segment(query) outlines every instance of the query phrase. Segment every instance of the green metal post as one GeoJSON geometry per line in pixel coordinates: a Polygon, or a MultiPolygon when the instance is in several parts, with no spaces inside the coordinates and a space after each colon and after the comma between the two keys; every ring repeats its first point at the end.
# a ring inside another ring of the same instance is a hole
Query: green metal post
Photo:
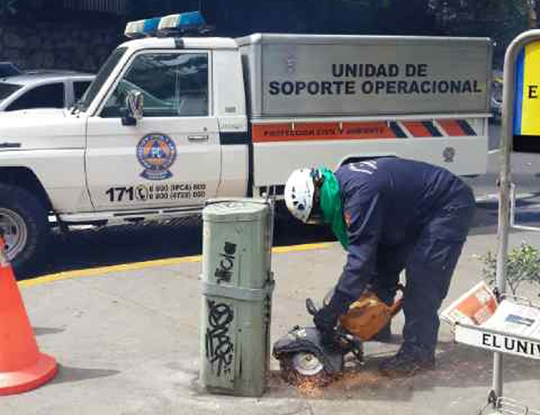
{"type": "Polygon", "coordinates": [[[270,353],[271,298],[274,282],[271,270],[271,259],[273,207],[270,201],[256,199],[213,200],[203,209],[203,239],[202,300],[200,322],[200,372],[202,386],[211,393],[258,397],[264,394],[267,387],[270,353]]]}

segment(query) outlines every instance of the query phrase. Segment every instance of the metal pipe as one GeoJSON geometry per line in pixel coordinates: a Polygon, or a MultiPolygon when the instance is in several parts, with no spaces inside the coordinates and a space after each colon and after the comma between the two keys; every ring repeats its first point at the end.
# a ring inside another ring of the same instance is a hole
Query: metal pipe
{"type": "MultiPolygon", "coordinates": [[[[498,244],[498,250],[496,272],[497,289],[501,295],[505,293],[506,287],[506,271],[505,266],[507,258],[508,240],[510,220],[511,155],[513,140],[514,101],[516,80],[515,76],[515,65],[519,54],[524,46],[533,41],[540,40],[540,30],[530,30],[519,35],[513,40],[507,49],[505,56],[503,78],[503,92],[500,163],[501,166],[499,184],[498,244]]],[[[502,397],[503,389],[502,354],[497,352],[494,354],[493,373],[493,391],[497,397],[502,397]]]]}

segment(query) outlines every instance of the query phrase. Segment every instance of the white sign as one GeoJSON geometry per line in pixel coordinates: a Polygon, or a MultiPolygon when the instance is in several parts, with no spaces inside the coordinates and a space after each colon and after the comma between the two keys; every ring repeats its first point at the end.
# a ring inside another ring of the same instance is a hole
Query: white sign
{"type": "Polygon", "coordinates": [[[479,327],[464,326],[457,324],[455,331],[455,340],[460,343],[493,351],[531,358],[540,360],[540,342],[495,332],[484,331],[479,327]]]}
{"type": "Polygon", "coordinates": [[[497,352],[511,354],[540,360],[540,308],[528,304],[524,304],[506,299],[498,304],[495,296],[490,288],[482,281],[460,297],[441,313],[441,319],[453,325],[455,329],[455,340],[460,343],[497,352]]]}

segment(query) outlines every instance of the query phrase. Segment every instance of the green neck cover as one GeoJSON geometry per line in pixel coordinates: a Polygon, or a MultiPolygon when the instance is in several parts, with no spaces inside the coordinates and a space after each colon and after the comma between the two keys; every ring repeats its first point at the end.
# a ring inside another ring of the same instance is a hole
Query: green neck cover
{"type": "Polygon", "coordinates": [[[344,220],[341,196],[341,193],[337,179],[331,170],[326,168],[322,168],[318,170],[324,178],[324,182],[320,189],[320,203],[324,221],[331,226],[333,232],[340,242],[344,249],[348,248],[348,242],[347,228],[344,220]]]}

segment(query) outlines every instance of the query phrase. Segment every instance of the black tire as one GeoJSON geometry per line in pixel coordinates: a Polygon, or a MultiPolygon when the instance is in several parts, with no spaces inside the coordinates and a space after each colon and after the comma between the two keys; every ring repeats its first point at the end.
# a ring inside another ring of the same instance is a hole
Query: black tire
{"type": "MultiPolygon", "coordinates": [[[[39,200],[26,190],[15,186],[0,184],[0,223],[5,226],[6,220],[16,220],[23,219],[17,225],[25,227],[26,238],[19,238],[20,241],[13,246],[7,246],[7,252],[15,272],[16,278],[19,279],[30,276],[32,272],[36,271],[41,264],[50,238],[50,230],[47,210],[39,200]],[[12,252],[14,248],[18,251],[16,253],[12,252]]],[[[17,226],[11,229],[8,233],[16,232],[17,226]]],[[[9,236],[6,233],[6,239],[9,240],[9,236]]],[[[18,239],[12,237],[12,241],[18,239]]]]}

